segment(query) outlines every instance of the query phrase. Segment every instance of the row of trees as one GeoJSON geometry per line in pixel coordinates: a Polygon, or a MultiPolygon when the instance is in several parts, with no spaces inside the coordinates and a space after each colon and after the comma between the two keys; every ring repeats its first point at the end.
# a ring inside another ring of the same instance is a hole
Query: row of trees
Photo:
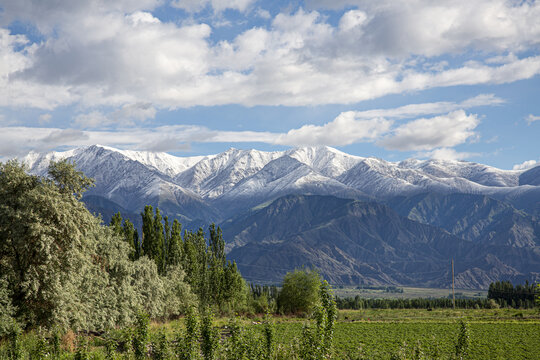
{"type": "Polygon", "coordinates": [[[493,299],[503,306],[520,307],[534,307],[536,297],[540,295],[540,291],[538,286],[534,284],[530,284],[527,280],[523,285],[519,284],[515,286],[510,281],[496,281],[498,282],[491,283],[488,290],[488,299],[493,299]]]}
{"type": "MultiPolygon", "coordinates": [[[[453,308],[453,303],[452,299],[444,298],[433,298],[397,299],[373,299],[363,298],[358,295],[354,297],[338,298],[336,300],[339,309],[351,309],[355,310],[368,309],[422,309],[445,308],[453,308]]],[[[499,307],[496,303],[487,299],[455,299],[455,306],[458,308],[468,309],[481,308],[488,308],[499,307]]]]}
{"type": "Polygon", "coordinates": [[[235,264],[226,259],[224,242],[221,229],[212,224],[206,236],[203,230],[182,232],[180,222],[162,216],[159,210],[147,205],[142,214],[143,224],[141,237],[130,221],[117,214],[113,217],[109,226],[104,226],[100,219],[91,214],[80,200],[83,192],[94,183],[66,161],[51,164],[47,176],[29,175],[21,163],[10,161],[0,166],[0,337],[16,326],[28,329],[37,327],[95,331],[132,324],[138,312],[143,311],[153,318],[167,318],[183,314],[191,305],[203,309],[209,306],[221,311],[244,311],[256,297],[262,305],[259,310],[270,310],[268,299],[277,303],[284,312],[308,311],[306,300],[311,305],[316,301],[320,279],[319,274],[306,272],[303,280],[295,273],[286,278],[282,291],[278,295],[277,288],[253,289],[258,295],[251,294],[235,264]],[[313,285],[312,292],[301,296],[294,295],[295,288],[304,286],[305,279],[313,285]],[[296,300],[303,301],[305,305],[289,305],[296,300]]]}
{"type": "Polygon", "coordinates": [[[182,226],[178,220],[174,219],[171,226],[168,216],[163,217],[159,209],[148,205],[141,214],[142,220],[142,237],[140,241],[138,233],[128,218],[123,221],[120,213],[115,214],[111,220],[110,226],[116,234],[123,237],[125,242],[133,247],[129,256],[135,260],[145,256],[154,261],[160,275],[167,276],[171,269],[182,268],[186,274],[185,278],[192,290],[198,297],[201,308],[208,305],[215,306],[222,310],[238,310],[246,301],[247,290],[245,283],[238,270],[235,262],[227,261],[225,253],[225,243],[222,236],[222,230],[213,223],[209,228],[209,235],[207,239],[202,227],[196,232],[185,230],[182,238],[182,226]]]}
{"type": "MultiPolygon", "coordinates": [[[[151,219],[145,218],[141,243],[133,224],[116,214],[110,226],[104,226],[99,218],[92,215],[80,200],[83,192],[94,183],[66,161],[51,163],[47,176],[29,175],[23,165],[14,160],[0,165],[0,337],[14,327],[31,328],[37,327],[97,331],[134,323],[138,311],[143,311],[153,318],[166,318],[184,313],[186,308],[200,304],[235,304],[243,302],[247,289],[234,263],[226,262],[223,250],[224,246],[220,230],[211,225],[209,241],[205,239],[203,231],[185,233],[183,239],[179,236],[181,228],[176,220],[168,230],[167,220],[163,226],[158,209],[151,219]]],[[[151,213],[152,209],[148,207],[142,215],[151,213]]]]}

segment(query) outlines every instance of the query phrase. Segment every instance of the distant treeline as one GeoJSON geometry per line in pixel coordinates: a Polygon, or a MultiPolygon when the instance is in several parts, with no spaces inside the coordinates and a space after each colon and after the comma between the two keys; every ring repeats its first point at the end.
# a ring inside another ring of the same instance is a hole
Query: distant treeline
{"type": "MultiPolygon", "coordinates": [[[[535,296],[538,294],[535,285],[527,282],[523,285],[516,285],[515,287],[508,281],[491,283],[489,289],[487,298],[479,298],[475,299],[467,298],[455,298],[455,307],[467,309],[476,308],[482,308],[486,309],[503,307],[524,308],[535,308],[535,296]]],[[[353,297],[337,298],[336,302],[339,309],[351,309],[355,310],[366,309],[422,309],[445,308],[453,308],[453,303],[452,298],[427,298],[405,299],[373,299],[363,298],[359,295],[353,297]]]]}
{"type": "Polygon", "coordinates": [[[493,299],[502,307],[525,308],[530,308],[534,307],[535,301],[535,296],[538,295],[538,287],[534,284],[530,284],[527,280],[524,285],[519,284],[515,286],[509,281],[498,282],[500,281],[490,284],[488,291],[488,299],[493,299]]]}
{"type": "Polygon", "coordinates": [[[394,286],[373,286],[365,285],[363,286],[359,286],[355,288],[358,290],[381,290],[388,293],[403,293],[403,288],[398,287],[394,286]]]}
{"type": "MultiPolygon", "coordinates": [[[[351,309],[355,310],[368,309],[421,309],[444,308],[453,308],[453,303],[452,299],[444,298],[428,299],[430,298],[402,299],[370,299],[362,298],[358,295],[354,297],[338,298],[337,297],[336,302],[339,309],[351,309]]],[[[455,302],[457,308],[492,308],[494,304],[490,303],[488,299],[456,299],[455,302]]]]}

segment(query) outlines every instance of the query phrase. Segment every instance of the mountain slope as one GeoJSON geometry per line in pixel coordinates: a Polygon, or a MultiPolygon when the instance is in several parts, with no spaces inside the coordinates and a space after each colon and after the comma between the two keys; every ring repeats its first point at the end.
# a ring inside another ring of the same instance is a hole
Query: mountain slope
{"type": "Polygon", "coordinates": [[[455,235],[466,240],[481,242],[493,245],[508,245],[516,247],[529,247],[540,246],[540,221],[536,218],[514,208],[508,204],[483,195],[422,193],[418,195],[407,197],[397,197],[390,200],[387,204],[401,215],[422,223],[433,225],[442,228],[455,235]]]}
{"type": "Polygon", "coordinates": [[[76,163],[77,168],[83,171],[85,175],[94,179],[96,186],[91,188],[86,192],[84,196],[98,196],[107,199],[132,213],[140,213],[146,205],[158,206],[171,215],[179,217],[186,223],[200,219],[209,220],[216,220],[221,218],[218,211],[209,205],[197,194],[174,183],[172,178],[152,167],[131,159],[119,151],[100,146],[91,146],[66,153],[47,155],[31,163],[30,172],[43,174],[46,170],[44,164],[51,160],[57,160],[65,158],[76,163]]]}
{"type": "Polygon", "coordinates": [[[305,265],[318,268],[324,277],[336,284],[393,284],[423,286],[449,286],[449,262],[452,258],[461,259],[458,267],[458,287],[486,287],[493,279],[506,278],[518,278],[527,274],[540,264],[537,249],[514,249],[513,255],[522,256],[532,253],[522,265],[514,261],[510,266],[498,258],[507,256],[507,246],[493,246],[465,241],[435,227],[419,223],[400,216],[388,207],[380,204],[323,196],[287,196],[278,199],[266,207],[253,211],[250,215],[228,223],[223,227],[224,237],[229,240],[229,257],[236,260],[242,273],[247,279],[255,281],[277,281],[288,271],[305,265]]]}

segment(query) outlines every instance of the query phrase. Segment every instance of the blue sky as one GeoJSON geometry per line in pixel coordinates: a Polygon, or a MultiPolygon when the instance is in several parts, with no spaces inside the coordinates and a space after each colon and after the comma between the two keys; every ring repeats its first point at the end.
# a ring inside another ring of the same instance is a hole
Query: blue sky
{"type": "Polygon", "coordinates": [[[127,149],[163,151],[182,156],[218,153],[231,147],[280,150],[296,146],[327,145],[355,155],[380,157],[394,162],[412,157],[470,160],[506,169],[532,167],[540,162],[540,5],[538,1],[481,0],[475,1],[440,0],[382,1],[346,0],[267,1],[247,0],[93,0],[0,0],[0,158],[5,159],[34,151],[58,150],[96,143],[127,149]]]}

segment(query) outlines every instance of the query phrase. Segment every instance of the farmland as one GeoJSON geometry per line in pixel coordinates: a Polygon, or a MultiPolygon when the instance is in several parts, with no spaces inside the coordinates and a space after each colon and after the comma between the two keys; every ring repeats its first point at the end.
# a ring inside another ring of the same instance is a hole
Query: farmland
{"type": "MultiPolygon", "coordinates": [[[[337,358],[365,359],[388,359],[393,355],[400,355],[404,358],[413,358],[415,352],[429,358],[451,358],[454,351],[456,340],[458,336],[460,319],[469,323],[471,342],[469,359],[537,359],[540,352],[540,314],[534,310],[527,311],[510,309],[484,310],[406,310],[390,310],[340,311],[338,323],[336,324],[334,350],[337,358]]],[[[300,334],[302,322],[289,322],[276,325],[280,341],[284,343],[300,334]]]]}
{"type": "MultiPolygon", "coordinates": [[[[459,333],[459,320],[466,321],[470,335],[470,345],[467,359],[537,359],[540,352],[540,314],[537,309],[528,310],[512,309],[435,309],[431,311],[416,309],[371,309],[367,310],[343,310],[339,312],[335,330],[333,353],[335,359],[380,359],[401,358],[451,359],[455,351],[455,346],[459,333]]],[[[303,326],[310,321],[305,318],[275,315],[269,321],[274,324],[275,338],[279,358],[285,358],[291,349],[297,349],[303,326]]],[[[178,333],[184,331],[186,321],[183,318],[162,323],[154,322],[150,324],[149,344],[157,339],[159,334],[166,334],[167,339],[173,343],[178,333]]],[[[126,334],[126,330],[116,330],[106,334],[87,337],[90,347],[89,358],[102,359],[105,353],[105,339],[110,335],[116,339],[120,339],[126,334]]],[[[218,358],[222,358],[226,348],[230,325],[228,316],[215,319],[214,324],[219,330],[221,340],[218,349],[218,358]]],[[[239,316],[237,320],[250,334],[261,334],[263,330],[263,316],[239,316]]],[[[22,345],[29,351],[40,343],[38,333],[33,332],[22,336],[22,345]]],[[[69,339],[62,338],[62,345],[76,346],[80,339],[69,345],[69,339]]],[[[5,352],[8,344],[4,342],[0,347],[0,355],[5,352]]],[[[62,358],[71,359],[75,354],[66,352],[62,358]]],[[[122,357],[130,359],[129,351],[122,357]]]]}

